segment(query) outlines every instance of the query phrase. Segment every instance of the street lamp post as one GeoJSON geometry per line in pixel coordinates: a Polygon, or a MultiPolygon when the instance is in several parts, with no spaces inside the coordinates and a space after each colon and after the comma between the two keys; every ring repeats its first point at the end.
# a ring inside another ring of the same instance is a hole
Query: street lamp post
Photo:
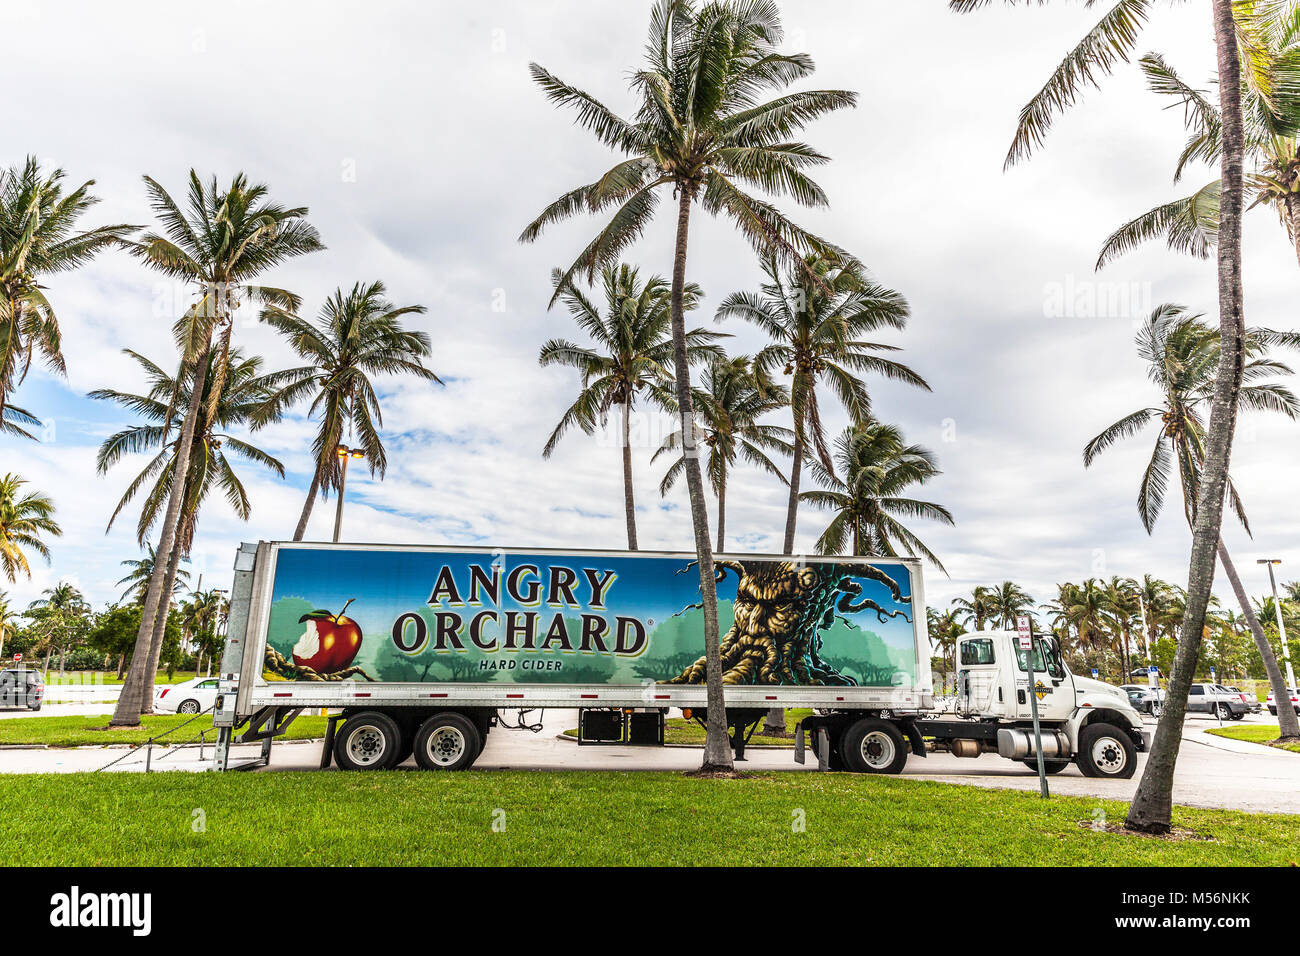
{"type": "Polygon", "coordinates": [[[336,453],[341,461],[341,471],[336,506],[336,512],[333,536],[333,542],[338,543],[340,539],[346,477],[349,459],[361,459],[365,457],[363,449],[357,448],[351,448],[339,443],[336,447],[336,453]]]}
{"type": "Polygon", "coordinates": [[[1274,604],[1276,617],[1285,665],[1287,686],[1293,689],[1296,685],[1292,668],[1284,625],[1280,602],[1278,595],[1273,567],[1281,563],[1280,559],[1259,559],[1257,563],[1267,565],[1274,604]]]}

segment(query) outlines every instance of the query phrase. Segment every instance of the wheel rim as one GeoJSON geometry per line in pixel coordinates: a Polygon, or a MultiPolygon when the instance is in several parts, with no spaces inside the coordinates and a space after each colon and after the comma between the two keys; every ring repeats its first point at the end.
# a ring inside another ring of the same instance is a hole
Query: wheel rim
{"type": "Polygon", "coordinates": [[[387,750],[387,740],[380,729],[372,725],[366,725],[356,729],[347,738],[347,754],[356,765],[369,766],[376,764],[382,760],[387,750]]]}
{"type": "Polygon", "coordinates": [[[1229,709],[1224,705],[1220,704],[1218,707],[1218,714],[1221,719],[1229,715],[1229,709]]]}
{"type": "Polygon", "coordinates": [[[439,766],[450,766],[462,758],[467,748],[466,737],[460,729],[452,726],[444,726],[436,729],[428,737],[425,750],[430,761],[439,766]]]}
{"type": "Polygon", "coordinates": [[[893,762],[895,755],[895,743],[889,735],[881,731],[871,731],[864,736],[860,746],[860,753],[863,761],[870,769],[882,769],[889,766],[893,762]]]}
{"type": "Polygon", "coordinates": [[[1105,774],[1114,774],[1122,772],[1126,766],[1128,758],[1126,750],[1116,738],[1105,735],[1094,742],[1091,749],[1092,761],[1099,771],[1105,774]]]}
{"type": "Polygon", "coordinates": [[[181,705],[180,712],[188,714],[192,714],[197,712],[198,708],[196,704],[188,701],[181,705]]]}

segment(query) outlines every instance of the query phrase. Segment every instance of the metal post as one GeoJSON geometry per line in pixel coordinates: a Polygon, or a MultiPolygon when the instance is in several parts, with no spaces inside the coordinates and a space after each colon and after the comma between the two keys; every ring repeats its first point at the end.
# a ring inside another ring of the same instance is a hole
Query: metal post
{"type": "Polygon", "coordinates": [[[1260,563],[1267,563],[1272,594],[1274,601],[1276,618],[1285,666],[1286,685],[1290,688],[1294,688],[1296,684],[1291,662],[1280,603],[1278,595],[1273,567],[1274,563],[1281,563],[1275,559],[1266,559],[1260,563]]]}
{"type": "Polygon", "coordinates": [[[344,494],[349,455],[341,453],[341,468],[340,483],[337,495],[336,512],[333,536],[333,542],[338,543],[340,538],[344,499],[344,494]]]}
{"type": "Polygon", "coordinates": [[[1045,799],[1049,797],[1049,791],[1042,747],[1041,729],[1037,704],[1038,700],[1035,688],[1035,673],[1033,657],[1037,642],[1033,634],[1032,619],[1026,615],[1018,617],[1017,626],[1020,634],[1027,634],[1029,638],[1029,645],[1026,651],[1026,662],[1029,679],[1028,690],[1030,701],[1041,796],[1045,799]]]}

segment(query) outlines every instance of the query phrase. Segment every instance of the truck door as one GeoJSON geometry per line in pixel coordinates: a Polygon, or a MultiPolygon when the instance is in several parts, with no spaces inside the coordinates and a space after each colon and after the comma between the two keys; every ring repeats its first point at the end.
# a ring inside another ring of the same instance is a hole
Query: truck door
{"type": "Polygon", "coordinates": [[[1063,665],[1055,645],[1039,637],[1034,637],[1033,683],[1031,687],[1028,668],[1028,651],[1022,650],[1013,635],[1011,642],[1016,660],[1015,679],[1016,690],[1015,715],[1018,719],[1032,719],[1031,693],[1037,697],[1039,718],[1043,721],[1057,721],[1067,719],[1075,708],[1075,690],[1069,673],[1063,665]]]}
{"type": "Polygon", "coordinates": [[[956,710],[960,714],[996,715],[1010,704],[1006,699],[1005,682],[1000,679],[999,671],[1006,664],[997,660],[996,643],[992,636],[983,636],[978,633],[961,639],[958,651],[957,694],[956,710]]]}

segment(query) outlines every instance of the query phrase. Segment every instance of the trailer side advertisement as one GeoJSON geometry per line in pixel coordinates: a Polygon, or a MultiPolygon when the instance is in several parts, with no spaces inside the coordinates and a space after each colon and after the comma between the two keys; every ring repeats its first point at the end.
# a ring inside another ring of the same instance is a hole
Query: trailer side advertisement
{"type": "MultiPolygon", "coordinates": [[[[643,685],[649,683],[703,684],[703,622],[697,567],[685,556],[574,553],[482,552],[409,548],[324,548],[285,544],[276,553],[264,666],[266,680],[344,680],[395,682],[643,685]]],[[[724,682],[731,684],[891,687],[915,685],[918,666],[910,571],[905,564],[884,560],[793,563],[775,558],[730,557],[718,560],[718,596],[724,682]]]]}

